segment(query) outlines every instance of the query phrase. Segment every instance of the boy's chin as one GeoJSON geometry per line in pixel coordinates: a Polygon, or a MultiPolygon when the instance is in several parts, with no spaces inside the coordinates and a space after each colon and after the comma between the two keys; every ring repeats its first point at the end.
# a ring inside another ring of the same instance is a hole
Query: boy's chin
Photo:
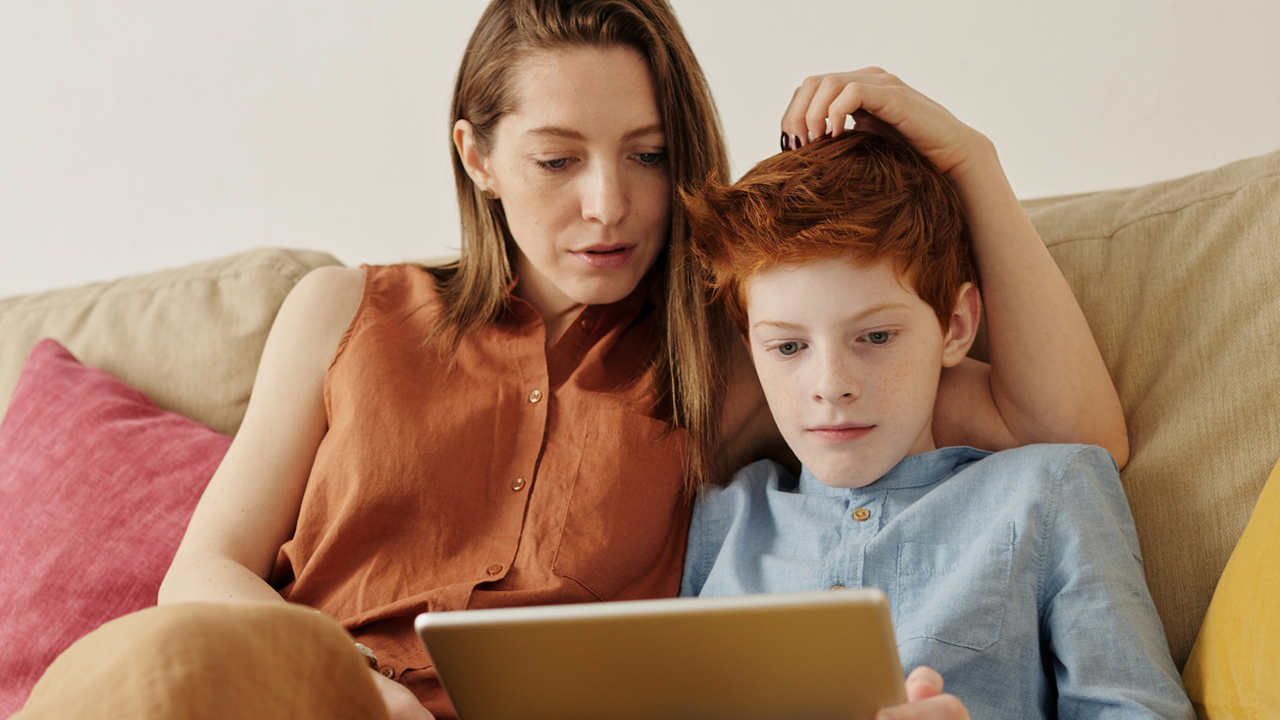
{"type": "Polygon", "coordinates": [[[825,485],[835,488],[857,488],[864,487],[873,483],[893,468],[896,462],[867,460],[852,461],[845,457],[814,457],[812,463],[802,456],[801,461],[813,476],[825,485]]]}

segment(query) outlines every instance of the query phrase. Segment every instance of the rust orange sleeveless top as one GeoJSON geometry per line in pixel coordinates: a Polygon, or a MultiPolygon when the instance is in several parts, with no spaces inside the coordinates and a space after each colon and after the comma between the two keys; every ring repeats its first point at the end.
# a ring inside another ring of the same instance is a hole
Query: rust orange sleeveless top
{"type": "Polygon", "coordinates": [[[661,345],[662,322],[643,284],[629,297],[613,305],[588,307],[548,353],[541,316],[528,304],[515,298],[502,319],[463,340],[454,365],[424,344],[440,309],[432,277],[418,266],[366,267],[362,299],[328,372],[324,388],[329,427],[316,455],[293,538],[281,548],[271,581],[288,601],[310,605],[339,620],[440,718],[454,714],[412,629],[417,613],[460,609],[675,596],[678,590],[690,508],[683,491],[683,431],[664,435],[664,423],[655,418],[656,396],[649,362],[661,345]]]}

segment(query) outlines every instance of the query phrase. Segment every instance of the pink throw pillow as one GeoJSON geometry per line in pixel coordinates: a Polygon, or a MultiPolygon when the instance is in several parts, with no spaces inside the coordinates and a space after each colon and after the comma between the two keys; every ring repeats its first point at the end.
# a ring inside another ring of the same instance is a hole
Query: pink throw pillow
{"type": "Polygon", "coordinates": [[[202,492],[232,440],[199,423],[158,407],[142,394],[104,371],[82,365],[55,340],[45,339],[32,350],[0,427],[0,594],[0,718],[17,711],[46,667],[70,644],[108,620],[155,604],[157,591],[202,492]]]}

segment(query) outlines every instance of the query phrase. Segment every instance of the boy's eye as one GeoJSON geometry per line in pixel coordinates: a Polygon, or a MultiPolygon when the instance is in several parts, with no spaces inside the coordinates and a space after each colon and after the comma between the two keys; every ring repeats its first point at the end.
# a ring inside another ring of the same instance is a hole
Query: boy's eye
{"type": "Polygon", "coordinates": [[[886,330],[870,332],[864,336],[871,344],[878,345],[882,345],[888,342],[892,338],[892,333],[886,330]]]}
{"type": "Polygon", "coordinates": [[[782,356],[789,356],[793,355],[801,349],[800,343],[794,341],[781,344],[775,348],[782,356]]]}

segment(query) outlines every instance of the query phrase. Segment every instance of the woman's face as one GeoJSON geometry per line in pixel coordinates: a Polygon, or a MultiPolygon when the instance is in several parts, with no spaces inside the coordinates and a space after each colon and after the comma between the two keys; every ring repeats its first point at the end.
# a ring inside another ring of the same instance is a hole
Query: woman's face
{"type": "Polygon", "coordinates": [[[516,110],[498,121],[488,155],[480,155],[484,168],[478,181],[500,199],[518,251],[515,263],[520,279],[516,292],[545,314],[566,311],[577,305],[613,303],[629,295],[660,253],[669,231],[671,189],[664,132],[646,62],[640,53],[627,47],[580,47],[537,53],[523,61],[514,74],[516,110]]]}

